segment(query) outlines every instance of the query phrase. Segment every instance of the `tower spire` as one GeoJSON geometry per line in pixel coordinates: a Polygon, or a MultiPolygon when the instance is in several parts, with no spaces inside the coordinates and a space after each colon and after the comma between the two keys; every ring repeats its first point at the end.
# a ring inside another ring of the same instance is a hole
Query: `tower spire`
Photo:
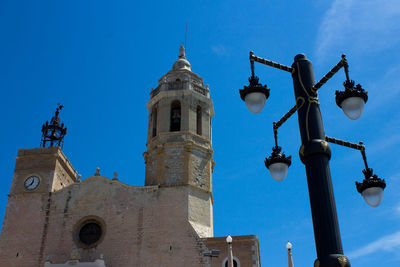
{"type": "Polygon", "coordinates": [[[184,48],[186,49],[187,36],[188,28],[188,23],[186,22],[185,38],[184,48]]]}
{"type": "Polygon", "coordinates": [[[181,44],[179,50],[179,54],[178,58],[175,62],[173,66],[173,70],[175,71],[180,70],[187,70],[191,71],[191,66],[187,59],[186,58],[185,52],[185,48],[183,44],[181,44]]]}
{"type": "Polygon", "coordinates": [[[181,194],[185,198],[187,210],[185,211],[192,226],[200,237],[209,237],[213,235],[212,216],[212,174],[214,163],[213,159],[211,121],[214,114],[213,106],[208,87],[204,86],[203,79],[197,74],[191,71],[191,67],[185,55],[185,49],[182,44],[179,49],[179,57],[173,65],[173,69],[169,71],[158,80],[158,87],[151,91],[150,100],[147,104],[149,115],[148,126],[147,151],[143,153],[146,166],[145,185],[165,187],[174,190],[174,194],[181,194]],[[202,217],[194,220],[192,210],[202,209],[202,217]]]}
{"type": "Polygon", "coordinates": [[[41,147],[45,148],[46,147],[51,147],[55,146],[62,147],[65,135],[66,135],[67,129],[61,121],[59,117],[59,114],[63,107],[63,105],[58,104],[55,114],[52,118],[49,125],[48,121],[46,121],[46,123],[42,125],[42,134],[41,147]]]}

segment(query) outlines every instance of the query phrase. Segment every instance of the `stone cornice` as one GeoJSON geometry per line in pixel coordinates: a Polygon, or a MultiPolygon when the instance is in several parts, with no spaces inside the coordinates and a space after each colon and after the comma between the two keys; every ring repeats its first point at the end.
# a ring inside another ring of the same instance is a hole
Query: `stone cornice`
{"type": "Polygon", "coordinates": [[[18,154],[16,158],[18,159],[39,158],[53,158],[57,159],[75,182],[76,178],[77,172],[72,165],[61,149],[60,147],[50,147],[48,148],[40,148],[26,149],[22,149],[18,150],[18,154]]]}

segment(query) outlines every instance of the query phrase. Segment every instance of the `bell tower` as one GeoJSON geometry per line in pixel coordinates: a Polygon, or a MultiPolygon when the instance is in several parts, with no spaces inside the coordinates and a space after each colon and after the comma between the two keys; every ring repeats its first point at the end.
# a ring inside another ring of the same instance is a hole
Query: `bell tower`
{"type": "Polygon", "coordinates": [[[182,45],[179,50],[179,58],[174,64],[171,70],[158,80],[158,87],[152,90],[150,94],[150,100],[147,104],[149,115],[147,150],[144,154],[146,166],[145,185],[174,186],[189,185],[208,192],[212,191],[211,185],[213,164],[212,153],[211,120],[214,114],[208,86],[204,86],[203,79],[191,71],[191,66],[185,55],[185,49],[182,45]]]}
{"type": "Polygon", "coordinates": [[[203,79],[198,75],[192,72],[190,63],[186,59],[184,46],[179,48],[179,56],[173,65],[172,69],[158,80],[158,86],[150,92],[150,100],[147,104],[149,113],[147,146],[147,150],[144,154],[146,167],[145,178],[145,186],[158,185],[162,188],[179,188],[188,193],[188,219],[200,237],[213,236],[212,201],[212,174],[214,163],[212,156],[211,118],[215,116],[208,86],[204,86],[203,79]]]}
{"type": "Polygon", "coordinates": [[[32,149],[20,149],[17,155],[13,181],[10,192],[10,196],[18,195],[27,196],[34,194],[45,194],[57,191],[75,182],[77,173],[61,150],[67,130],[67,129],[61,121],[59,114],[63,107],[62,105],[58,105],[55,114],[50,121],[46,121],[42,127],[42,132],[41,147],[32,149]]]}

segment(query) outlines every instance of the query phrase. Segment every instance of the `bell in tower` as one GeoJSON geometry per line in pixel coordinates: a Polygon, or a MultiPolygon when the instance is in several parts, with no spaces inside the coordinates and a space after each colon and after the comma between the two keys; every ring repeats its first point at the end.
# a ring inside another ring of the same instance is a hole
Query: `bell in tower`
{"type": "Polygon", "coordinates": [[[181,109],[180,102],[178,101],[176,101],[171,104],[171,122],[170,131],[172,132],[176,131],[180,131],[181,117],[181,109]]]}
{"type": "Polygon", "coordinates": [[[147,150],[144,154],[146,165],[146,172],[145,185],[173,186],[192,186],[206,191],[211,192],[212,167],[213,167],[212,153],[211,120],[214,114],[209,88],[204,86],[203,79],[191,70],[191,65],[186,58],[185,49],[182,45],[179,50],[179,55],[171,70],[158,80],[158,86],[150,92],[150,100],[147,105],[149,112],[149,121],[147,145],[147,150]]]}

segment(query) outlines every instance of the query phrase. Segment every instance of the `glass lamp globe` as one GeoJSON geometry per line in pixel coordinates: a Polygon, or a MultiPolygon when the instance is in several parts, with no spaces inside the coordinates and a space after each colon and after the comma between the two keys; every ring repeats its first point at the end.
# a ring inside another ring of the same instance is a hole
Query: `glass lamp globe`
{"type": "Polygon", "coordinates": [[[227,244],[228,243],[232,243],[232,238],[229,234],[226,239],[227,244]]]}
{"type": "Polygon", "coordinates": [[[365,101],[360,97],[350,97],[348,98],[343,100],[342,104],[341,102],[341,107],[343,111],[347,117],[353,120],[356,120],[361,117],[362,114],[364,109],[365,101]]]}
{"type": "Polygon", "coordinates": [[[292,248],[292,245],[289,241],[286,245],[286,247],[288,250],[292,248]]]}
{"type": "Polygon", "coordinates": [[[270,174],[274,180],[278,181],[282,181],[287,175],[288,169],[288,164],[281,162],[275,162],[277,163],[273,163],[268,167],[270,174]]]}
{"type": "Polygon", "coordinates": [[[373,170],[371,168],[367,168],[362,171],[365,177],[365,178],[362,183],[360,183],[356,182],[356,186],[357,190],[363,197],[367,204],[373,207],[377,207],[382,201],[383,195],[383,191],[386,186],[386,183],[384,179],[378,178],[378,176],[374,174],[373,175],[373,170]]]}
{"type": "Polygon", "coordinates": [[[245,101],[246,105],[251,112],[256,114],[261,112],[263,109],[265,105],[266,101],[266,96],[264,93],[258,92],[254,92],[250,93],[245,96],[245,101]]]}
{"type": "Polygon", "coordinates": [[[383,196],[383,188],[379,187],[369,187],[371,188],[367,188],[361,193],[363,197],[367,204],[373,207],[377,207],[382,202],[383,196]]]}

